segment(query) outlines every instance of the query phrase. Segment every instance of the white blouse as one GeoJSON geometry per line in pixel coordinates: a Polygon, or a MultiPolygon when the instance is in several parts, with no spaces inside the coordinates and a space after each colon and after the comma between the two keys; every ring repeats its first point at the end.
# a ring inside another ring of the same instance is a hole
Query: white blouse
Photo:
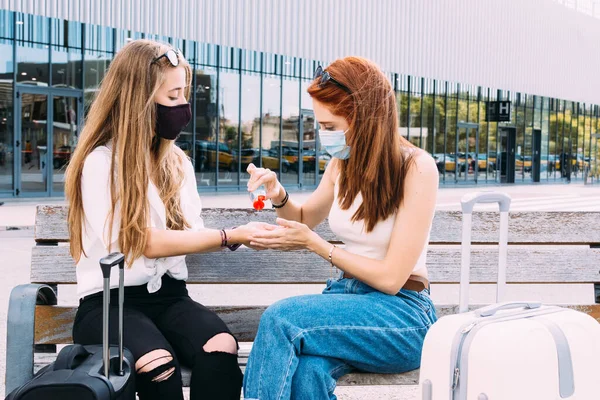
{"type": "MultiPolygon", "coordinates": [[[[86,255],[82,254],[76,268],[78,297],[83,297],[103,290],[103,282],[99,261],[109,253],[108,233],[111,204],[111,193],[109,177],[112,152],[108,146],[100,146],[92,151],[85,159],[81,184],[83,207],[85,216],[83,230],[83,248],[86,255]]],[[[155,259],[151,259],[141,256],[125,271],[125,286],[136,286],[146,284],[150,293],[158,291],[161,286],[161,278],[165,274],[180,280],[186,280],[188,275],[185,256],[178,256],[155,259]]],[[[185,175],[180,192],[182,211],[192,230],[197,231],[205,229],[201,215],[202,205],[197,189],[196,179],[192,163],[186,158],[185,163],[185,175]]],[[[149,227],[167,229],[165,207],[154,184],[149,182],[147,195],[150,207],[149,227]]],[[[112,232],[112,242],[111,251],[120,251],[118,244],[118,234],[120,227],[120,203],[117,201],[112,232]]],[[[111,273],[111,288],[118,287],[118,273],[111,273]]]]}

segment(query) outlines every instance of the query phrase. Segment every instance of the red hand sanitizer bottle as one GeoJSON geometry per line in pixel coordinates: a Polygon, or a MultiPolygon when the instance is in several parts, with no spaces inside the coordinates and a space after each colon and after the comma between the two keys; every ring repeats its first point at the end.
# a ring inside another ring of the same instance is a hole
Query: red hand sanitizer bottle
{"type": "Polygon", "coordinates": [[[264,203],[266,199],[266,191],[263,185],[260,186],[260,187],[250,193],[250,198],[252,202],[253,206],[254,209],[258,211],[264,209],[265,205],[264,203]]]}

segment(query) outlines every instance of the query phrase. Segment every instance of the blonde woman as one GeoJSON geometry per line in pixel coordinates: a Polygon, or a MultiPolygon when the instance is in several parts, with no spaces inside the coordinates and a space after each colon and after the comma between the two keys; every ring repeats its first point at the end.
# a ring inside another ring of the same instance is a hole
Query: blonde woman
{"type": "MultiPolygon", "coordinates": [[[[180,364],[192,367],[191,399],[240,399],[242,374],[237,361],[237,342],[225,324],[216,314],[189,298],[186,287],[187,271],[185,255],[190,253],[220,251],[226,246],[233,250],[241,244],[249,244],[250,236],[261,228],[262,224],[251,224],[232,229],[205,229],[200,215],[201,205],[192,164],[180,149],[174,145],[174,140],[192,118],[188,100],[191,77],[191,68],[179,50],[152,41],[140,40],[127,44],[114,58],[89,113],[81,138],[67,171],[66,193],[70,207],[69,216],[71,254],[77,262],[77,284],[80,303],[73,329],[73,342],[83,344],[101,343],[102,330],[102,278],[98,261],[110,251],[120,251],[126,255],[124,344],[136,358],[136,385],[140,400],[165,399],[183,399],[180,364]]],[[[116,323],[111,323],[110,343],[116,343],[116,323]]],[[[111,304],[117,304],[116,293],[111,293],[111,304]]],[[[111,321],[118,315],[111,308],[111,321]]],[[[118,286],[115,278],[110,287],[118,286]]]]}

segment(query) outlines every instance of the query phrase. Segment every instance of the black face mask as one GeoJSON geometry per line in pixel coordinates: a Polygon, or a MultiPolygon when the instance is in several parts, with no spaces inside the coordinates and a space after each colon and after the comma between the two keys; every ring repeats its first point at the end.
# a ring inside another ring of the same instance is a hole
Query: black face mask
{"type": "Polygon", "coordinates": [[[156,125],[156,134],[161,138],[169,140],[175,140],[184,128],[188,125],[192,118],[191,107],[189,103],[171,107],[156,103],[157,118],[156,125]]]}

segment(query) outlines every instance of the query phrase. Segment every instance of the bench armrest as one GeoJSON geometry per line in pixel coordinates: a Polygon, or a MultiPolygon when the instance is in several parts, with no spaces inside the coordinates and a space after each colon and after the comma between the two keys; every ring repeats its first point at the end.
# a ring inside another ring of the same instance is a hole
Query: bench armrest
{"type": "Polygon", "coordinates": [[[6,369],[6,394],[33,378],[35,321],[35,305],[57,305],[56,294],[50,286],[42,284],[24,284],[15,287],[11,292],[8,311],[7,326],[6,369]]]}

